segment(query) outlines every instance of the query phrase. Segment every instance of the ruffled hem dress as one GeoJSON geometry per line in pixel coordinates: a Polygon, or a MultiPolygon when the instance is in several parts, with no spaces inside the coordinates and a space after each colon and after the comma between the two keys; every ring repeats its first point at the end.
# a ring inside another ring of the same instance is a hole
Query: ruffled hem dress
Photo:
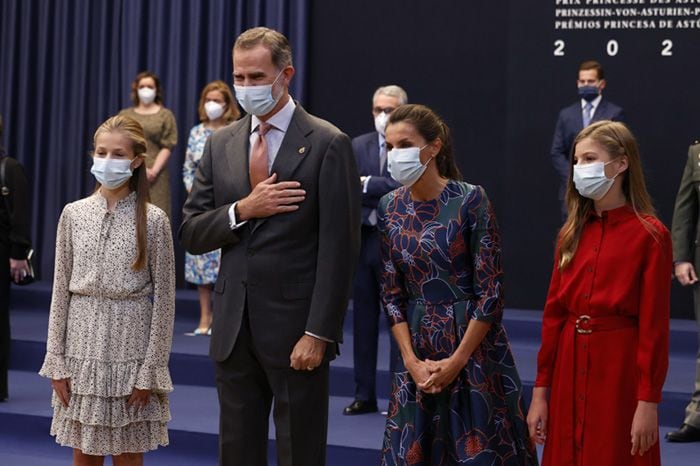
{"type": "Polygon", "coordinates": [[[101,456],[145,452],[168,444],[167,423],[171,418],[167,394],[173,389],[168,367],[173,330],[175,285],[173,245],[168,218],[161,209],[148,204],[147,220],[148,258],[146,266],[137,272],[130,268],[136,257],[136,197],[134,193],[117,203],[113,211],[108,211],[106,200],[98,193],[87,198],[67,205],[62,213],[57,234],[55,273],[46,354],[40,375],[53,379],[70,379],[71,392],[68,408],[64,407],[54,391],[52,398],[53,415],[51,433],[59,444],[81,450],[85,454],[101,456]],[[134,388],[151,390],[150,403],[138,410],[126,404],[134,388]]]}

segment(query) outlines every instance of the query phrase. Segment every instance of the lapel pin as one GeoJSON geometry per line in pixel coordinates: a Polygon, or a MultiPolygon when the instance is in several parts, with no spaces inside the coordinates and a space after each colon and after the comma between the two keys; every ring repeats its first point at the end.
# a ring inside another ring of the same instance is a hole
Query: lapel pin
{"type": "Polygon", "coordinates": [[[302,146],[302,147],[299,148],[298,151],[299,154],[302,155],[305,153],[306,149],[306,148],[302,146]]]}

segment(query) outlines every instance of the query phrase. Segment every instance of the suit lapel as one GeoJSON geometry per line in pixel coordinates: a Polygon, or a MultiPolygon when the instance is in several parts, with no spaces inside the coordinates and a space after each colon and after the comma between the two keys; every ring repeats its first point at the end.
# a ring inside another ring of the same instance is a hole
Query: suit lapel
{"type": "Polygon", "coordinates": [[[368,162],[370,169],[370,174],[372,175],[381,176],[380,157],[378,143],[378,136],[374,138],[369,138],[366,144],[366,153],[369,158],[368,162]]]}
{"type": "Polygon", "coordinates": [[[278,173],[277,182],[290,180],[297,167],[309,153],[311,149],[311,144],[306,137],[312,130],[308,123],[308,115],[298,104],[285,134],[270,173],[278,173]]]}
{"type": "Polygon", "coordinates": [[[241,122],[233,127],[231,139],[226,143],[226,159],[227,159],[230,177],[236,197],[240,199],[250,194],[251,190],[249,175],[249,142],[251,118],[248,114],[241,122]]]}
{"type": "MultiPolygon", "coordinates": [[[[294,173],[299,165],[309,154],[312,149],[311,142],[306,138],[313,130],[310,124],[308,115],[298,103],[295,110],[271,169],[271,173],[277,173],[277,182],[292,180],[294,173]]],[[[264,218],[255,221],[251,231],[255,232],[268,219],[264,218]]]]}
{"type": "Polygon", "coordinates": [[[607,111],[608,111],[606,100],[602,99],[601,100],[593,116],[592,121],[598,121],[608,119],[607,111]]]}

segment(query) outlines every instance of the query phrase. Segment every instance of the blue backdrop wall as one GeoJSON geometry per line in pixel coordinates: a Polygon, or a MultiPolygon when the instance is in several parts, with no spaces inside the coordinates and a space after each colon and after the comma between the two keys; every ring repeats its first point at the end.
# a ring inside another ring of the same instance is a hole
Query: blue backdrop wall
{"type": "MultiPolygon", "coordinates": [[[[410,101],[424,103],[437,110],[453,129],[457,159],[467,180],[485,186],[494,204],[503,232],[507,306],[541,309],[551,270],[554,236],[559,225],[557,181],[549,159],[549,148],[558,110],[576,100],[575,78],[578,62],[592,58],[604,63],[608,80],[605,96],[626,109],[629,123],[639,139],[649,187],[662,220],[670,225],[673,203],[689,144],[699,136],[697,81],[700,71],[695,51],[700,50],[700,9],[652,10],[650,5],[596,9],[590,6],[563,6],[557,0],[501,1],[354,0],[350,3],[320,0],[274,0],[240,1],[218,0],[2,0],[0,7],[0,108],[6,124],[4,146],[25,165],[33,183],[33,234],[40,256],[42,277],[51,278],[55,226],[63,205],[88,193],[93,186],[88,155],[95,126],[128,104],[129,84],[138,70],[151,69],[162,77],[166,104],[176,115],[181,139],[170,161],[175,226],[185,195],[179,177],[188,131],[196,122],[196,106],[201,86],[213,79],[231,80],[230,48],[239,31],[262,24],[284,31],[293,44],[297,72],[292,93],[308,110],[331,121],[353,137],[372,130],[371,95],[377,86],[397,82],[408,90],[410,101]]],[[[673,316],[692,316],[690,293],[674,285],[673,316]]]]}

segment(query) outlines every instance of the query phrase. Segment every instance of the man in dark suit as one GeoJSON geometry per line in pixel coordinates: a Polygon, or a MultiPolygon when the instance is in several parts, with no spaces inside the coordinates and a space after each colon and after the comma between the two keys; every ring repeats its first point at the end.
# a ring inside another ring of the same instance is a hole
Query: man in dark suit
{"type": "Polygon", "coordinates": [[[238,36],[233,48],[234,83],[238,102],[249,115],[214,133],[206,145],[184,213],[180,237],[187,250],[195,255],[222,247],[220,274],[214,288],[214,307],[210,355],[215,361],[220,410],[219,463],[224,466],[255,466],[267,464],[268,417],[274,401],[278,465],[282,466],[319,466],[325,464],[328,400],[329,365],[342,339],[342,326],[359,247],[359,221],[360,215],[358,175],[349,138],[330,123],[310,115],[291,99],[287,89],[294,74],[291,51],[286,37],[268,28],[254,28],[238,36]]]}
{"type": "MultiPolygon", "coordinates": [[[[674,274],[681,285],[692,287],[694,294],[694,303],[696,319],[700,338],[700,288],[696,268],[700,263],[700,248],[697,243],[700,236],[700,144],[697,140],[689,149],[687,160],[676,198],[672,224],[672,236],[674,267],[674,274]]],[[[666,434],[666,440],[673,442],[689,442],[700,441],[700,350],[696,359],[696,374],[694,392],[689,403],[686,408],[683,424],[679,429],[666,434]]]]}
{"type": "MultiPolygon", "coordinates": [[[[381,262],[380,253],[380,238],[376,227],[377,221],[376,208],[381,197],[401,185],[388,175],[386,159],[387,152],[384,135],[384,131],[389,114],[400,105],[407,104],[407,94],[401,87],[394,85],[377,88],[372,99],[372,114],[374,119],[375,131],[361,135],[353,139],[352,145],[360,175],[360,184],[362,188],[362,220],[361,249],[353,287],[353,346],[355,389],[355,400],[342,411],[347,415],[363,414],[377,411],[376,382],[376,375],[379,320],[381,312],[380,297],[381,262]]],[[[392,371],[398,354],[394,340],[390,337],[391,346],[390,367],[392,371]]]]}
{"type": "Polygon", "coordinates": [[[552,163],[560,179],[559,199],[561,203],[562,214],[565,219],[567,212],[565,201],[565,195],[568,178],[571,170],[571,152],[574,139],[580,131],[594,121],[607,120],[624,121],[624,112],[622,108],[608,101],[603,99],[602,93],[606,86],[603,67],[599,62],[590,60],[581,63],[578,73],[577,86],[580,100],[560,111],[556,125],[551,150],[552,163]]]}

